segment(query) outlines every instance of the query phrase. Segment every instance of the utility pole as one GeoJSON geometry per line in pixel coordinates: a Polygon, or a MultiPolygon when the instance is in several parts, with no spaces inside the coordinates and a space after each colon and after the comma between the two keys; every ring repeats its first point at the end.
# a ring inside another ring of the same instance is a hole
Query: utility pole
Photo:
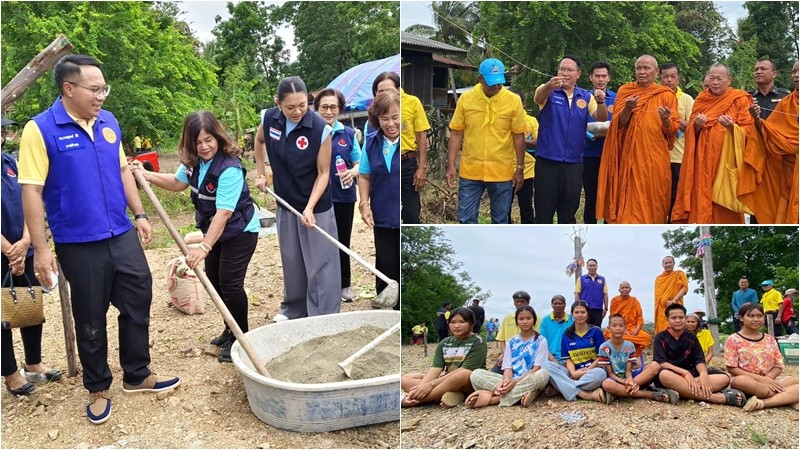
{"type": "MultiPolygon", "coordinates": [[[[703,268],[704,298],[705,296],[708,318],[708,322],[710,331],[715,342],[715,355],[721,355],[721,348],[719,336],[719,328],[716,307],[716,295],[713,266],[711,245],[704,247],[702,260],[703,268]]],[[[700,242],[706,237],[710,237],[710,227],[706,226],[699,226],[700,242]]]]}
{"type": "MultiPolygon", "coordinates": [[[[582,259],[582,242],[579,234],[574,235],[574,256],[576,263],[577,263],[582,259]]],[[[576,284],[582,275],[582,264],[577,264],[577,267],[575,271],[575,278],[576,284]]]]}

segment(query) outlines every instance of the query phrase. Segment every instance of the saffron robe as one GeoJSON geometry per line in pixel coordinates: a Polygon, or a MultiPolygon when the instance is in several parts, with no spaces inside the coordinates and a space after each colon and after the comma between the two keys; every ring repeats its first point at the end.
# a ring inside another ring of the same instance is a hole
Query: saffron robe
{"type": "MultiPolygon", "coordinates": [[[[619,314],[625,318],[626,326],[626,331],[622,338],[634,344],[636,350],[633,356],[639,356],[644,348],[650,344],[651,340],[651,336],[641,328],[644,323],[643,315],[641,305],[638,299],[633,296],[624,297],[620,295],[614,297],[610,303],[610,315],[619,314]],[[636,335],[631,334],[633,330],[639,326],[640,330],[636,335]]],[[[604,336],[607,340],[611,338],[610,328],[604,329],[604,336]]]]}
{"type": "Polygon", "coordinates": [[[683,305],[684,301],[683,299],[688,290],[688,279],[685,273],[680,270],[674,270],[671,272],[664,272],[656,277],[655,281],[654,292],[655,298],[654,307],[655,315],[654,320],[655,326],[654,335],[668,328],[668,322],[665,313],[668,301],[674,298],[681,289],[684,289],[684,295],[676,302],[683,305]]]}
{"type": "Polygon", "coordinates": [[[737,194],[741,202],[753,210],[760,223],[769,224],[798,224],[798,164],[797,160],[798,150],[798,90],[781,99],[773,112],[766,120],[761,122],[761,130],[755,129],[752,134],[752,138],[747,143],[744,154],[744,165],[740,168],[737,194]]]}
{"type": "Polygon", "coordinates": [[[669,215],[671,183],[670,155],[680,124],[676,96],[669,88],[654,84],[643,89],[636,81],[622,86],[617,93],[615,109],[603,149],[599,172],[596,211],[608,223],[666,223],[669,215]],[[626,128],[619,128],[625,99],[639,95],[637,107],[633,110],[626,128]],[[671,109],[668,126],[664,126],[658,112],[659,105],[671,109]]]}
{"type": "MultiPolygon", "coordinates": [[[[726,92],[719,96],[712,95],[708,90],[701,92],[695,101],[686,131],[685,148],[677,191],[677,195],[671,218],[673,223],[726,224],[744,224],[744,215],[712,202],[712,189],[721,157],[725,134],[729,131],[718,122],[720,116],[729,115],[745,134],[745,146],[750,134],[753,122],[748,110],[753,101],[751,95],[742,90],[729,88],[726,92]],[[707,119],[698,136],[694,121],[698,114],[705,114],[707,119]]],[[[743,153],[744,149],[737,145],[736,151],[743,153]]]]}

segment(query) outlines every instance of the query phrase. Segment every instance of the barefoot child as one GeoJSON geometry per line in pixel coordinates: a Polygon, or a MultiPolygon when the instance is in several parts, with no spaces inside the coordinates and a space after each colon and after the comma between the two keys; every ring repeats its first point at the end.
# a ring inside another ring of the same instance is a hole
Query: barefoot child
{"type": "Polygon", "coordinates": [[[679,399],[677,392],[671,389],[658,389],[654,391],[643,390],[639,388],[649,385],[655,378],[661,369],[657,362],[652,362],[645,366],[637,376],[632,376],[635,349],[634,344],[622,338],[627,328],[624,316],[617,314],[612,314],[609,318],[609,330],[611,338],[600,346],[598,357],[599,366],[605,368],[607,377],[603,382],[602,386],[606,393],[606,403],[610,404],[617,397],[646,398],[662,402],[676,404],[679,399]]]}
{"type": "Polygon", "coordinates": [[[575,323],[566,329],[562,338],[562,344],[561,357],[564,365],[548,360],[543,367],[550,374],[550,384],[555,387],[567,401],[574,401],[578,398],[597,401],[602,403],[606,402],[605,392],[600,387],[606,376],[604,369],[598,367],[597,354],[600,345],[605,341],[601,330],[597,327],[588,323],[589,312],[587,302],[580,300],[576,300],[570,309],[575,323]]]}
{"type": "Polygon", "coordinates": [[[466,400],[466,407],[478,408],[490,405],[511,406],[520,401],[523,407],[528,407],[547,384],[549,380],[549,374],[540,367],[548,358],[548,346],[546,338],[534,330],[534,325],[537,321],[537,315],[532,307],[527,305],[519,308],[515,314],[515,321],[521,332],[506,343],[502,364],[503,375],[479,368],[471,373],[470,380],[475,391],[466,400]]]}
{"type": "Polygon", "coordinates": [[[676,302],[666,307],[665,314],[669,328],[657,334],[654,340],[654,360],[660,364],[661,369],[655,382],[657,387],[674,389],[682,398],[706,401],[711,403],[738,406],[744,405],[745,397],[741,391],[729,388],[730,379],[728,375],[713,368],[707,368],[702,348],[696,336],[685,330],[686,322],[686,308],[676,302]]]}
{"type": "Polygon", "coordinates": [[[743,408],[748,412],[776,406],[791,405],[794,409],[798,409],[798,376],[780,376],[784,366],[778,345],[773,336],[761,332],[760,328],[764,325],[764,309],[759,303],[747,303],[737,312],[743,328],[726,340],[724,353],[728,372],[732,375],[731,386],[751,396],[743,408]]]}
{"type": "Polygon", "coordinates": [[[471,332],[475,321],[473,311],[463,307],[453,311],[449,318],[450,336],[439,343],[434,354],[431,368],[425,373],[408,373],[401,378],[401,389],[406,392],[401,401],[401,407],[413,407],[424,403],[439,402],[444,407],[452,407],[463,401],[465,395],[474,392],[469,378],[473,370],[486,367],[487,345],[480,336],[471,332]]]}

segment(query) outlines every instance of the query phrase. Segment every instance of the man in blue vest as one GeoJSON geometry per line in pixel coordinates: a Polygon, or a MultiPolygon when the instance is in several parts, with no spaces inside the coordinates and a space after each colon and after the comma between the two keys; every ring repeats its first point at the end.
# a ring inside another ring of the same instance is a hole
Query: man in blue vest
{"type": "Polygon", "coordinates": [[[581,276],[576,282],[575,291],[575,300],[582,300],[587,303],[589,311],[589,318],[588,322],[592,325],[600,327],[602,322],[608,311],[609,304],[608,295],[608,289],[605,278],[597,273],[598,264],[596,259],[587,259],[586,265],[589,273],[581,276]]]}
{"type": "MultiPolygon", "coordinates": [[[[583,176],[584,206],[583,219],[585,224],[597,224],[596,203],[598,178],[601,156],[605,140],[604,135],[593,135],[588,131],[585,143],[583,162],[583,176]]],[[[589,79],[594,89],[605,92],[605,101],[608,112],[608,122],[612,117],[613,105],[617,94],[607,88],[610,78],[610,65],[604,61],[597,61],[591,64],[589,71],[589,79]]],[[[590,116],[588,122],[597,122],[597,120],[590,116]]]]}
{"type": "Polygon", "coordinates": [[[537,145],[537,151],[534,181],[534,199],[536,223],[543,224],[552,224],[554,215],[558,214],[558,224],[576,224],[575,215],[579,206],[583,172],[583,161],[587,121],[590,116],[599,121],[606,121],[608,117],[605,101],[605,91],[595,89],[594,94],[575,85],[581,74],[581,61],[577,56],[567,55],[559,64],[558,75],[536,89],[534,99],[540,109],[539,119],[540,127],[537,145]]]}
{"type": "Polygon", "coordinates": [[[51,287],[59,263],[70,286],[79,357],[83,368],[83,384],[91,395],[85,412],[92,423],[101,424],[109,419],[111,412],[110,388],[113,377],[107,361],[106,313],[111,302],[119,311],[119,342],[124,392],[158,392],[173,389],[181,383],[178,377],[158,375],[150,371],[149,336],[150,306],[152,298],[152,279],[145,255],[137,237],[137,230],[144,244],[151,240],[152,232],[122,148],[122,132],[114,115],[101,108],[110,92],[97,59],[83,55],[66,55],[55,67],[54,76],[60,95],[51,107],[27,122],[21,138],[19,183],[23,185],[24,214],[34,248],[34,268],[42,286],[51,287]],[[51,252],[45,235],[44,218],[45,209],[55,245],[58,263],[51,252]],[[136,230],[127,214],[128,207],[135,217],[136,230]]]}

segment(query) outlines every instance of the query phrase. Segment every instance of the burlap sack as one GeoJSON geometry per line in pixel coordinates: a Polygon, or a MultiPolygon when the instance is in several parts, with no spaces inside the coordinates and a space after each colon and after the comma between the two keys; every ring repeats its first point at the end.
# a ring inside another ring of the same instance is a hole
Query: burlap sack
{"type": "Polygon", "coordinates": [[[166,287],[172,303],[174,307],[183,312],[190,315],[195,314],[204,314],[206,300],[208,299],[208,294],[195,274],[187,265],[183,256],[172,259],[168,264],[166,287]]]}

